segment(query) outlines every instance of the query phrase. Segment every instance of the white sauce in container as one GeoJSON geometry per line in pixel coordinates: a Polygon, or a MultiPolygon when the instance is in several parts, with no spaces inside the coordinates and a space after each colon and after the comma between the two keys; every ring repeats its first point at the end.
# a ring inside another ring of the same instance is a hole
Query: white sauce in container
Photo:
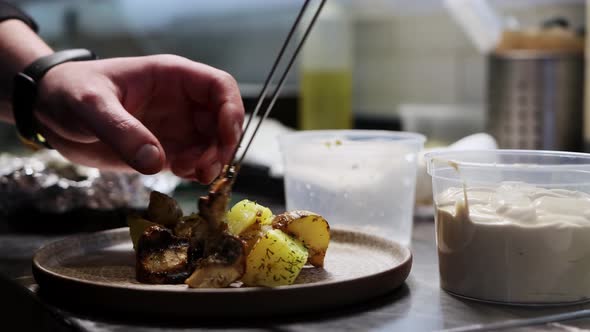
{"type": "Polygon", "coordinates": [[[590,300],[590,195],[581,192],[558,189],[545,189],[522,183],[506,182],[495,188],[459,188],[451,188],[441,194],[436,200],[436,221],[440,276],[442,289],[459,295],[489,301],[530,304],[568,303],[590,300]],[[464,200],[467,195],[467,208],[464,200]]]}

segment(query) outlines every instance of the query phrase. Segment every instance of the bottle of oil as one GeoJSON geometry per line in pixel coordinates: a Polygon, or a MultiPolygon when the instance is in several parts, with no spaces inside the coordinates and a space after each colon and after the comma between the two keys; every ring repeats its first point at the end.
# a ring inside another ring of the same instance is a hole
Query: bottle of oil
{"type": "Polygon", "coordinates": [[[300,94],[298,124],[300,129],[308,130],[313,129],[347,129],[352,127],[352,55],[353,49],[352,22],[344,6],[336,1],[327,1],[302,51],[301,59],[300,94]]]}

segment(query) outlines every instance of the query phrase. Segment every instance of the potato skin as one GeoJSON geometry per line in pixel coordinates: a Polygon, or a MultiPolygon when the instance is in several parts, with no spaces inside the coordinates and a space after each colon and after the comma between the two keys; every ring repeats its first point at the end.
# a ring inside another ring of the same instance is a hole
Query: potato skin
{"type": "Polygon", "coordinates": [[[316,267],[323,267],[325,255],[329,245],[330,237],[330,228],[328,222],[321,216],[313,212],[302,210],[291,211],[275,216],[272,222],[273,229],[279,229],[302,242],[305,247],[309,250],[309,256],[308,263],[316,267]]]}

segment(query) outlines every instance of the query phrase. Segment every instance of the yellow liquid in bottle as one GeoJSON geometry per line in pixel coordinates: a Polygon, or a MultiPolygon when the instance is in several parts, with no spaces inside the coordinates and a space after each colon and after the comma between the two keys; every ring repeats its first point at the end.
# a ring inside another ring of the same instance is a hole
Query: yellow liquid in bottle
{"type": "Polygon", "coordinates": [[[303,130],[322,129],[350,129],[352,125],[352,74],[350,70],[331,70],[327,71],[309,70],[303,70],[301,78],[301,94],[299,108],[299,128],[303,130]]]}

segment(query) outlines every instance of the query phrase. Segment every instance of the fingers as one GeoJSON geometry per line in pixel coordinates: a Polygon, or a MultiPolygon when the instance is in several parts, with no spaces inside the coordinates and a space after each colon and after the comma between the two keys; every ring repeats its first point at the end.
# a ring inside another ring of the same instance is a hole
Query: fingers
{"type": "Polygon", "coordinates": [[[70,107],[79,109],[78,114],[86,126],[104,143],[116,154],[132,168],[143,174],[153,174],[159,172],[164,167],[165,161],[164,151],[158,140],[143,124],[124,109],[113,92],[107,89],[97,91],[87,90],[80,91],[69,101],[70,107]]]}
{"type": "Polygon", "coordinates": [[[207,110],[199,110],[193,113],[193,120],[195,127],[197,131],[200,135],[205,137],[212,138],[216,137],[217,133],[217,119],[216,114],[211,113],[207,110]]]}
{"type": "Polygon", "coordinates": [[[212,182],[220,173],[222,168],[222,164],[219,160],[218,155],[219,154],[217,145],[215,142],[198,147],[192,147],[172,158],[170,169],[177,176],[198,181],[198,182],[206,184],[212,182]]]}
{"type": "Polygon", "coordinates": [[[218,114],[213,113],[209,111],[199,111],[194,113],[194,122],[197,132],[203,137],[211,138],[217,142],[218,148],[218,158],[221,163],[226,164],[230,162],[230,159],[240,138],[242,130],[242,126],[241,122],[234,123],[225,120],[232,117],[232,104],[227,104],[222,107],[218,114]]]}
{"type": "Polygon", "coordinates": [[[82,165],[99,168],[103,170],[124,171],[128,171],[132,169],[110,149],[107,146],[100,142],[90,143],[88,144],[70,141],[58,135],[52,131],[42,130],[43,135],[46,138],[53,148],[60,152],[64,157],[73,162],[82,165]],[[85,153],[80,153],[81,150],[85,153]]]}
{"type": "Polygon", "coordinates": [[[93,143],[98,141],[98,138],[89,131],[84,128],[82,123],[71,114],[69,114],[69,119],[65,120],[63,114],[58,115],[60,120],[56,120],[56,116],[49,116],[42,112],[37,112],[36,115],[42,125],[62,137],[68,140],[79,143],[93,143]]]}
{"type": "Polygon", "coordinates": [[[236,148],[242,133],[243,111],[243,107],[232,103],[226,103],[222,105],[219,114],[219,119],[218,124],[220,144],[220,158],[222,162],[227,164],[231,162],[230,158],[231,158],[236,148]],[[242,116],[240,117],[238,112],[242,112],[242,116]],[[228,120],[226,119],[233,119],[234,120],[228,120]]]}
{"type": "Polygon", "coordinates": [[[218,72],[213,80],[209,89],[209,105],[213,112],[217,114],[217,129],[220,148],[219,155],[221,162],[228,164],[242,133],[242,125],[244,118],[244,109],[242,101],[236,81],[228,74],[224,72],[218,72]]]}
{"type": "Polygon", "coordinates": [[[83,84],[70,84],[65,97],[66,106],[75,112],[77,119],[66,119],[69,127],[59,127],[49,121],[44,122],[52,131],[59,150],[60,140],[67,141],[67,147],[76,142],[76,147],[82,149],[86,146],[93,146],[93,153],[98,152],[97,146],[107,148],[111,156],[117,156],[133,169],[145,174],[157,173],[168,164],[173,172],[182,177],[195,179],[203,183],[210,183],[220,172],[223,164],[228,163],[240,137],[244,114],[244,110],[237,83],[229,74],[211,67],[176,56],[153,56],[145,58],[100,60],[96,67],[108,78],[106,83],[98,79],[90,80],[85,77],[76,82],[83,84]],[[164,142],[168,140],[181,142],[167,145],[168,161],[161,143],[154,133],[164,142]],[[176,113],[169,116],[154,112],[173,106],[176,113]],[[93,140],[94,135],[100,142],[93,140]],[[141,118],[145,125],[137,119],[141,118]]]}
{"type": "Polygon", "coordinates": [[[202,114],[195,114],[195,125],[201,133],[213,135],[219,144],[218,158],[221,163],[227,163],[235,148],[240,137],[244,115],[244,109],[238,86],[235,80],[230,74],[206,65],[175,56],[154,56],[158,68],[155,72],[156,80],[162,79],[166,77],[178,77],[181,84],[181,89],[194,103],[194,109],[199,109],[205,106],[205,110],[212,116],[213,121],[202,114]],[[210,123],[214,125],[212,127],[205,125],[210,123]]]}

